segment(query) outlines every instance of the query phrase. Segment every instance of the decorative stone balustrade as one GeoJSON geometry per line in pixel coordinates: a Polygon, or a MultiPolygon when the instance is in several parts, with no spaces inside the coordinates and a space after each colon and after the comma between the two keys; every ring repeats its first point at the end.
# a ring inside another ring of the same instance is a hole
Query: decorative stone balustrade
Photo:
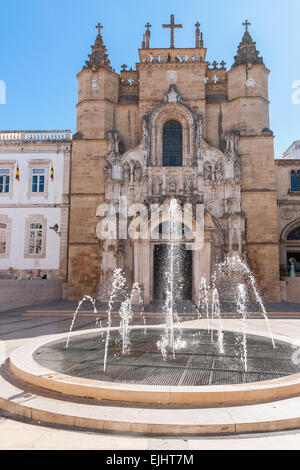
{"type": "Polygon", "coordinates": [[[211,68],[207,68],[206,73],[205,84],[206,82],[206,94],[223,94],[227,95],[227,72],[225,68],[223,67],[219,68],[215,67],[211,68]]]}
{"type": "Polygon", "coordinates": [[[29,141],[40,142],[72,141],[72,132],[69,130],[62,131],[58,130],[54,130],[46,131],[38,130],[36,131],[0,131],[0,142],[31,142],[29,141]]]}
{"type": "Polygon", "coordinates": [[[189,49],[185,48],[183,49],[150,49],[146,50],[142,49],[139,50],[140,60],[141,63],[177,63],[200,62],[204,62],[206,55],[206,49],[189,49]]]}

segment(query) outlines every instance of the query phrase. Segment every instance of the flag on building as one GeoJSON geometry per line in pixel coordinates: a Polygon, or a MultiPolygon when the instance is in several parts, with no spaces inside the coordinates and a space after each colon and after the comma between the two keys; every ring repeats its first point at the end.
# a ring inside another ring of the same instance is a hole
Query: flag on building
{"type": "Polygon", "coordinates": [[[51,164],[51,169],[50,176],[52,183],[54,180],[54,172],[53,161],[51,164]]]}
{"type": "Polygon", "coordinates": [[[19,181],[20,181],[20,176],[19,165],[17,162],[16,175],[16,180],[19,181]]]}

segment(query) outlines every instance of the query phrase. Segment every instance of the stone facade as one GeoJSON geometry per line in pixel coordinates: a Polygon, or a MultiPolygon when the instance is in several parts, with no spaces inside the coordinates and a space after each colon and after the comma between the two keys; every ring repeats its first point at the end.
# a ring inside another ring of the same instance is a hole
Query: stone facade
{"type": "MultiPolygon", "coordinates": [[[[101,208],[103,203],[110,203],[118,210],[119,198],[124,195],[130,203],[140,203],[147,207],[151,202],[162,204],[175,197],[180,204],[203,204],[205,209],[204,228],[204,242],[202,248],[193,252],[193,300],[197,301],[197,284],[202,275],[209,277],[217,261],[226,253],[235,253],[246,257],[257,278],[265,299],[280,300],[278,233],[273,135],[269,128],[268,71],[248,31],[248,23],[232,68],[226,70],[225,63],[209,63],[206,59],[207,51],[197,22],[195,48],[177,49],[171,45],[169,49],[150,49],[151,32],[148,24],[135,70],[123,70],[118,74],[111,67],[99,25],[99,32],[88,61],[78,76],[77,131],[73,140],[71,175],[68,283],[65,287],[65,299],[78,299],[84,294],[97,295],[99,284],[103,288],[111,279],[112,270],[118,267],[124,268],[130,280],[140,282],[147,303],[153,300],[153,242],[141,240],[99,240],[96,229],[106,215],[101,208]],[[182,167],[163,167],[162,156],[163,126],[170,120],[178,121],[182,128],[182,167]]],[[[149,211],[146,219],[151,222],[149,211]]]]}
{"type": "Polygon", "coordinates": [[[288,157],[274,160],[276,164],[277,186],[278,217],[279,223],[280,262],[282,298],[290,302],[300,302],[300,159],[288,157]],[[292,258],[296,259],[296,278],[289,277],[291,266],[289,260],[292,258]]]}
{"type": "Polygon", "coordinates": [[[300,226],[300,189],[297,191],[291,189],[291,172],[300,170],[300,159],[288,159],[279,159],[275,160],[276,165],[277,181],[278,181],[277,188],[278,209],[279,231],[280,253],[280,264],[282,267],[283,274],[286,273],[288,265],[287,251],[292,252],[300,252],[300,241],[293,240],[289,241],[288,238],[289,234],[295,229],[300,226]]]}

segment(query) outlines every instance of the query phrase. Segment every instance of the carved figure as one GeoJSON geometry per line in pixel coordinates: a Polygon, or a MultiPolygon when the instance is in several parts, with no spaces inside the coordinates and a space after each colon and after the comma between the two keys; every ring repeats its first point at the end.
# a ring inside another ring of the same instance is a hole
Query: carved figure
{"type": "Polygon", "coordinates": [[[176,179],[173,177],[172,176],[169,182],[169,191],[172,192],[176,192],[176,179]]]}
{"type": "Polygon", "coordinates": [[[138,161],[135,163],[134,170],[134,180],[140,182],[142,179],[142,168],[139,162],[138,161]]]}
{"type": "Polygon", "coordinates": [[[128,163],[129,162],[125,162],[124,166],[123,171],[124,182],[129,182],[130,180],[130,167],[128,163]]]}
{"type": "Polygon", "coordinates": [[[204,165],[204,176],[205,180],[212,180],[212,168],[210,162],[206,161],[204,165]]]}

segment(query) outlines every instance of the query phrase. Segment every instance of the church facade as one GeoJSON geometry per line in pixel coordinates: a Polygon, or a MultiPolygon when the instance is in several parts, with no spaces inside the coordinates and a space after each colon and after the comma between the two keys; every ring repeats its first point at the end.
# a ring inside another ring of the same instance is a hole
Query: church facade
{"type": "Polygon", "coordinates": [[[185,233],[195,234],[198,207],[202,208],[202,243],[185,255],[184,262],[188,267],[186,296],[196,303],[201,276],[210,279],[217,263],[227,254],[236,254],[246,259],[256,277],[265,299],[280,300],[279,254],[275,164],[274,159],[274,136],[269,127],[268,71],[248,30],[249,22],[244,22],[245,30],[232,66],[227,69],[224,61],[209,63],[199,23],[195,24],[195,46],[190,48],[179,49],[175,47],[175,33],[182,25],[176,24],[172,14],[170,24],[162,26],[170,30],[170,47],[151,49],[151,24],[147,24],[135,71],[124,66],[119,74],[112,68],[102,36],[102,26],[98,24],[98,34],[90,55],[78,78],[77,131],[73,138],[70,180],[70,212],[68,250],[68,277],[64,292],[65,299],[77,299],[85,294],[96,295],[100,284],[100,297],[105,297],[114,269],[120,268],[126,272],[129,282],[139,282],[146,304],[159,299],[160,273],[159,259],[167,242],[160,236],[167,213],[165,209],[174,198],[180,207],[189,207],[184,221],[185,233]],[[132,226],[136,228],[134,236],[129,237],[132,226]],[[102,237],[106,229],[110,236],[102,237]]]}

